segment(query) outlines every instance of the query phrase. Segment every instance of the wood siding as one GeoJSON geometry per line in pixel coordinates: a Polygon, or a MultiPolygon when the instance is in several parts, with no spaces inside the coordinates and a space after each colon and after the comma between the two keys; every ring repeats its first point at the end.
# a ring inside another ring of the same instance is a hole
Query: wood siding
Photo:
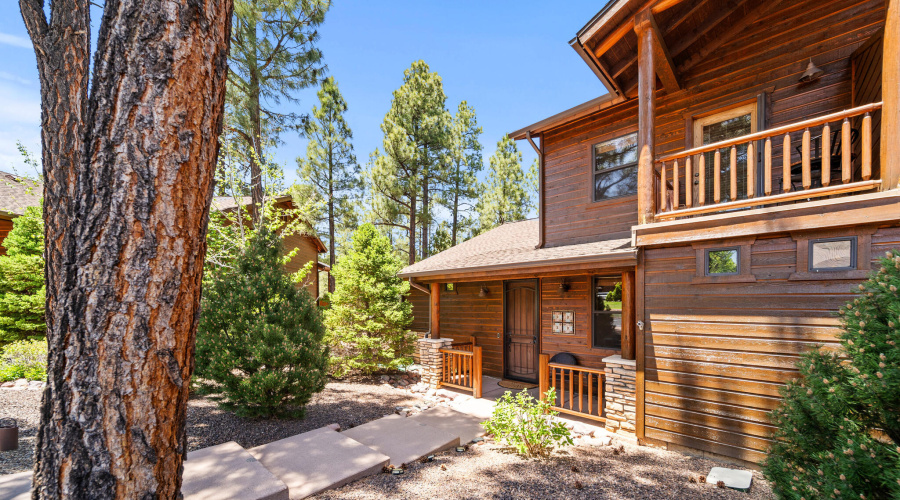
{"type": "MultiPolygon", "coordinates": [[[[751,272],[756,281],[741,283],[696,283],[696,250],[690,245],[646,250],[644,254],[644,296],[647,327],[644,337],[645,369],[645,437],[754,462],[763,460],[773,428],[769,422],[769,413],[780,401],[778,388],[797,375],[795,365],[801,353],[818,345],[830,350],[838,346],[834,338],[839,322],[834,313],[854,296],[850,290],[860,280],[789,280],[797,270],[797,241],[788,235],[757,238],[751,245],[751,272]]],[[[870,259],[881,257],[887,249],[900,247],[900,228],[880,228],[871,238],[870,259]]],[[[854,235],[853,229],[847,229],[845,235],[854,235]]]]}
{"type": "Polygon", "coordinates": [[[3,241],[6,237],[13,226],[12,221],[4,219],[0,219],[0,255],[6,255],[6,249],[2,245],[3,241]]]}
{"type": "Polygon", "coordinates": [[[406,299],[412,304],[413,310],[413,322],[410,328],[415,332],[428,332],[430,328],[429,320],[430,296],[427,294],[415,288],[411,288],[410,293],[406,299]]]}
{"type": "Polygon", "coordinates": [[[440,299],[440,326],[441,338],[451,338],[458,342],[466,341],[471,336],[476,337],[476,344],[483,348],[483,374],[499,378],[503,375],[502,344],[500,334],[502,330],[503,287],[501,281],[483,282],[456,283],[457,293],[442,291],[440,299]],[[485,298],[478,295],[483,286],[489,290],[485,298]]]}
{"type": "MultiPolygon", "coordinates": [[[[286,253],[295,248],[299,249],[297,253],[285,266],[285,270],[289,273],[295,273],[309,262],[318,262],[318,250],[313,238],[301,235],[292,235],[283,239],[283,244],[286,253]]],[[[308,275],[305,287],[314,299],[319,296],[319,287],[318,270],[314,268],[308,275]]]]}
{"type": "MultiPolygon", "coordinates": [[[[693,145],[692,119],[706,115],[763,97],[766,129],[850,108],[853,104],[851,55],[883,26],[885,13],[883,0],[862,1],[848,0],[828,1],[810,0],[779,2],[771,1],[749,6],[754,20],[736,34],[722,41],[711,37],[708,42],[716,46],[680,75],[683,90],[672,93],[657,91],[656,156],[677,152],[693,145]],[[805,84],[797,82],[811,58],[825,73],[817,81],[805,84]]],[[[592,202],[592,145],[637,130],[637,100],[633,98],[623,103],[544,132],[545,242],[548,247],[627,237],[637,220],[636,196],[598,202],[592,202]]],[[[773,163],[780,164],[782,152],[779,145],[773,153],[773,163]]],[[[795,161],[799,161],[799,152],[791,151],[795,161]]],[[[799,132],[791,145],[796,146],[800,138],[799,132]]],[[[780,179],[773,177],[773,184],[780,185],[780,179]]]]}
{"type": "Polygon", "coordinates": [[[580,365],[593,368],[605,368],[602,358],[621,353],[620,350],[596,349],[592,347],[591,276],[577,276],[564,278],[543,278],[541,282],[541,352],[552,356],[561,352],[572,353],[580,365]],[[552,310],[571,310],[575,312],[575,335],[552,334],[552,310]],[[563,279],[569,284],[570,288],[567,292],[562,292],[559,287],[563,279]]]}

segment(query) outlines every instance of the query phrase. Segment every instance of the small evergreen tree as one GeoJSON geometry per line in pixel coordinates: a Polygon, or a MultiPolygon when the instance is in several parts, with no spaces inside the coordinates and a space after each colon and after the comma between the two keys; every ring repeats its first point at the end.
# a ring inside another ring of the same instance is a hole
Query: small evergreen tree
{"type": "Polygon", "coordinates": [[[843,327],[840,336],[841,352],[818,350],[807,353],[799,363],[800,378],[785,386],[783,404],[773,413],[772,420],[777,427],[775,441],[765,465],[765,473],[779,496],[786,499],[848,498],[877,499],[900,498],[900,350],[897,345],[900,339],[900,252],[894,250],[881,260],[881,268],[859,287],[859,297],[840,311],[843,327]]]}
{"type": "Polygon", "coordinates": [[[45,335],[46,327],[44,312],[45,302],[44,265],[44,229],[41,207],[26,207],[24,214],[13,220],[13,228],[2,242],[7,251],[6,256],[0,256],[0,346],[20,340],[41,338],[45,335]]]}
{"type": "Polygon", "coordinates": [[[306,290],[297,288],[282,267],[282,251],[280,239],[267,229],[255,234],[248,247],[237,259],[234,269],[223,267],[216,268],[210,285],[204,293],[196,350],[196,374],[207,389],[220,391],[224,397],[221,405],[245,416],[279,416],[302,417],[305,406],[313,394],[324,389],[327,377],[328,349],[323,343],[325,333],[320,314],[306,290]]]}
{"type": "Polygon", "coordinates": [[[337,286],[331,297],[331,307],[326,313],[329,344],[334,355],[332,366],[338,376],[353,371],[371,373],[380,369],[393,369],[410,363],[414,345],[414,338],[409,329],[412,319],[412,305],[403,299],[409,292],[410,284],[396,275],[403,266],[386,237],[382,235],[370,224],[365,224],[355,232],[348,253],[339,259],[333,271],[337,286]]]}

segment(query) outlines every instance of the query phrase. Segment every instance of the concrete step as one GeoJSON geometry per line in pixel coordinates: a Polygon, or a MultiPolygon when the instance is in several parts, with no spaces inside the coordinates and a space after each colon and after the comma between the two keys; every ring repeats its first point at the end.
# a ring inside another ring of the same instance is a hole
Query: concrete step
{"type": "Polygon", "coordinates": [[[389,457],[372,449],[349,437],[330,428],[326,427],[252,448],[248,451],[264,466],[287,485],[291,500],[302,499],[328,489],[336,488],[367,476],[379,473],[389,462],[389,457]]]}
{"type": "Polygon", "coordinates": [[[445,431],[416,420],[398,415],[390,415],[345,431],[340,434],[353,439],[389,457],[391,464],[398,466],[405,463],[410,463],[422,457],[457,446],[460,442],[459,434],[445,431]]]}
{"type": "Polygon", "coordinates": [[[429,426],[449,433],[458,435],[461,443],[467,443],[478,437],[484,436],[485,432],[481,423],[488,419],[456,411],[447,407],[441,406],[437,406],[410,417],[407,420],[425,424],[429,426]]]}
{"type": "Polygon", "coordinates": [[[31,492],[32,472],[28,471],[14,474],[0,475],[0,499],[5,500],[31,500],[31,492]]]}
{"type": "Polygon", "coordinates": [[[182,492],[186,500],[289,500],[288,487],[268,470],[251,454],[234,441],[221,444],[188,453],[184,466],[182,492]]]}

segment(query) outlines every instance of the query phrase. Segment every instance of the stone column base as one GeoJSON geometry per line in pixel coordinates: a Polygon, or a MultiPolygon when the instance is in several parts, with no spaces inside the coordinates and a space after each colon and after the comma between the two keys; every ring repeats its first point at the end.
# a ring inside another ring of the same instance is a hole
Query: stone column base
{"type": "Polygon", "coordinates": [[[605,366],[605,392],[604,396],[606,416],[606,430],[610,432],[624,433],[632,435],[635,433],[636,417],[635,395],[636,391],[636,362],[632,360],[624,360],[617,354],[603,359],[605,366]]]}
{"type": "Polygon", "coordinates": [[[417,342],[419,354],[419,361],[422,366],[421,377],[421,382],[431,389],[437,389],[440,383],[442,368],[442,361],[439,349],[448,348],[452,345],[453,340],[449,338],[440,339],[420,338],[417,342]]]}

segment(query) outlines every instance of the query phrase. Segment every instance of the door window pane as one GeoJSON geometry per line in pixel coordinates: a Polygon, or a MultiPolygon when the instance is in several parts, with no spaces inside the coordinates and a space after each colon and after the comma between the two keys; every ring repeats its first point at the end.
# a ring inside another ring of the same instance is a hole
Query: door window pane
{"type": "Polygon", "coordinates": [[[637,164],[638,158],[636,134],[631,134],[594,145],[593,152],[594,192],[594,200],[596,201],[629,195],[637,192],[637,164]]]}
{"type": "Polygon", "coordinates": [[[593,331],[592,345],[596,348],[621,349],[622,308],[621,275],[613,277],[598,277],[594,278],[593,297],[593,331]]]}
{"type": "MultiPolygon", "coordinates": [[[[752,115],[748,113],[702,126],[702,144],[707,145],[752,133],[752,115]]],[[[747,158],[748,144],[742,144],[736,147],[737,159],[737,183],[738,199],[746,198],[747,158]]],[[[730,166],[730,148],[719,149],[721,156],[721,189],[720,194],[723,201],[730,200],[730,185],[732,172],[730,166]]],[[[714,158],[715,152],[705,152],[706,199],[708,203],[714,201],[714,158]]]]}

